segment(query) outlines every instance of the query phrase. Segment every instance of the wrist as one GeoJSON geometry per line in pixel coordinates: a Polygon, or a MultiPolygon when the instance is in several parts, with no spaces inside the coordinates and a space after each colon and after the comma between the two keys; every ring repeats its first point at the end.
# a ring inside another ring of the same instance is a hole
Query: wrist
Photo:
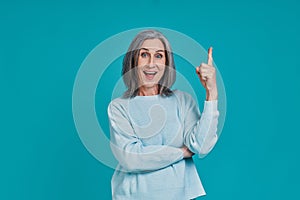
{"type": "Polygon", "coordinates": [[[211,101],[219,99],[218,98],[218,92],[216,88],[215,89],[207,90],[206,91],[206,101],[211,101]]]}

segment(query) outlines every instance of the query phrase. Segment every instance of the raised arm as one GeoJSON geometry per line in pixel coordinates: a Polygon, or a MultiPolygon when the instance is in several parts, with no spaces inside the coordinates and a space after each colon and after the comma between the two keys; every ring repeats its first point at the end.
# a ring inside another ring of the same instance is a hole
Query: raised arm
{"type": "Polygon", "coordinates": [[[217,107],[217,100],[211,101],[204,101],[204,109],[201,115],[200,114],[198,107],[192,98],[187,106],[186,111],[184,115],[185,116],[184,121],[184,143],[190,150],[196,154],[204,155],[209,153],[212,149],[216,143],[218,138],[216,133],[217,133],[218,118],[219,114],[217,107]]]}
{"type": "Polygon", "coordinates": [[[216,133],[217,131],[218,118],[219,114],[217,107],[218,101],[218,93],[216,81],[216,71],[213,65],[212,48],[211,46],[208,50],[208,57],[207,64],[203,63],[198,67],[196,68],[196,72],[198,75],[201,83],[206,91],[206,100],[204,104],[204,109],[202,114],[200,118],[200,113],[196,104],[192,99],[186,109],[187,111],[185,121],[186,130],[185,137],[185,144],[189,149],[195,153],[200,154],[205,154],[209,153],[215,144],[218,138],[216,133]]]}

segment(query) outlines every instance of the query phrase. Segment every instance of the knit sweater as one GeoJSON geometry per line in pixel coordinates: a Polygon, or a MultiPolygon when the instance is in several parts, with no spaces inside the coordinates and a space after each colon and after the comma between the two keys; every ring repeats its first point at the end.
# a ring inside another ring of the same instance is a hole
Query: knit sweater
{"type": "Polygon", "coordinates": [[[183,151],[179,148],[184,145],[188,147],[190,151],[196,154],[206,154],[210,152],[217,140],[217,126],[219,113],[217,107],[217,100],[211,101],[204,101],[204,108],[201,115],[195,100],[188,94],[179,90],[175,90],[172,96],[166,97],[160,95],[146,96],[137,96],[133,98],[118,98],[113,100],[108,107],[108,113],[110,125],[110,136],[112,152],[119,163],[112,178],[112,196],[114,200],[189,200],[206,194],[195,166],[193,158],[183,158],[183,151]]]}

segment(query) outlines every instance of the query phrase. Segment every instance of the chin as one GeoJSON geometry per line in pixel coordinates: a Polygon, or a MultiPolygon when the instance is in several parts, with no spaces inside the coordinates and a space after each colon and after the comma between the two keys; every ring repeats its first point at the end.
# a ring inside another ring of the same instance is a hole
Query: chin
{"type": "Polygon", "coordinates": [[[156,82],[144,82],[141,86],[141,87],[150,88],[155,87],[159,84],[156,82]]]}

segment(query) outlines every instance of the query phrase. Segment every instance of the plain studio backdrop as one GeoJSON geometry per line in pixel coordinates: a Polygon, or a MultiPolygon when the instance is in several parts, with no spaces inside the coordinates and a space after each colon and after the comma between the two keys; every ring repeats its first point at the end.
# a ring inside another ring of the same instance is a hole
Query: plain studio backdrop
{"type": "MultiPolygon", "coordinates": [[[[299,67],[300,3],[291,0],[281,1],[161,1],[157,0],[143,1],[77,1],[1,1],[0,6],[0,103],[1,162],[0,169],[0,199],[7,200],[71,199],[106,200],[111,199],[110,182],[113,170],[100,162],[89,153],[82,143],[75,128],[72,112],[72,93],[75,77],[85,57],[101,42],[111,36],[130,29],[145,27],[163,27],[181,32],[194,39],[205,48],[214,47],[214,59],[223,78],[227,99],[227,112],[225,124],[219,141],[212,153],[202,160],[194,159],[208,196],[198,198],[207,200],[222,199],[299,199],[299,138],[298,120],[299,106],[299,67]]],[[[110,84],[120,79],[121,56],[108,69],[104,77],[100,80],[95,99],[99,122],[108,135],[106,108],[109,102],[105,95],[111,95],[110,84]],[[104,84],[106,89],[101,90],[104,84]]],[[[204,92],[195,76],[189,80],[192,85],[199,89],[200,97],[204,92]]],[[[184,66],[187,62],[177,56],[176,60],[178,69],[184,71],[184,66]]],[[[193,75],[193,68],[187,66],[186,73],[193,75]]]]}

